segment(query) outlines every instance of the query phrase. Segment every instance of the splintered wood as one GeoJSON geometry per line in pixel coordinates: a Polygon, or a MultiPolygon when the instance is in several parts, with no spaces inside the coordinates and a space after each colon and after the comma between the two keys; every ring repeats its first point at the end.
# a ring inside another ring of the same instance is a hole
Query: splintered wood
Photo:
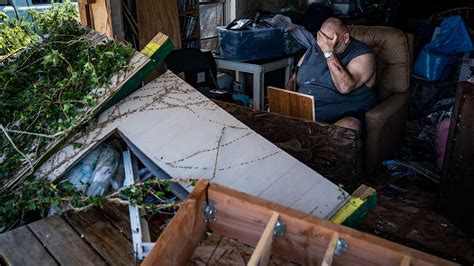
{"type": "Polygon", "coordinates": [[[117,130],[158,166],[173,178],[207,179],[213,182],[323,218],[331,217],[348,199],[349,194],[256,133],[212,102],[171,72],[167,72],[102,113],[95,124],[66,145],[36,172],[37,178],[47,178],[54,180],[59,177],[87,153],[113,132],[117,130]]]}

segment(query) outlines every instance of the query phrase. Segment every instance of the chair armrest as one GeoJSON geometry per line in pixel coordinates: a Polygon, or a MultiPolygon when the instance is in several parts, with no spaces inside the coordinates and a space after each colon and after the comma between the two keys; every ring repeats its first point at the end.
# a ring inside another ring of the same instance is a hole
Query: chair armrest
{"type": "Polygon", "coordinates": [[[371,120],[386,120],[390,118],[402,108],[407,102],[410,96],[410,92],[398,92],[400,93],[395,93],[384,100],[380,102],[370,109],[366,114],[366,119],[368,123],[370,119],[371,120]]]}

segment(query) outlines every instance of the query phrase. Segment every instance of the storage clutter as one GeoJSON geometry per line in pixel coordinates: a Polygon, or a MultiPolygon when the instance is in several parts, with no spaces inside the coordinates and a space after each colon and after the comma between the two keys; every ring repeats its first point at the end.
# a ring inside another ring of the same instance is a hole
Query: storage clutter
{"type": "Polygon", "coordinates": [[[218,27],[218,33],[220,45],[220,52],[223,57],[227,59],[239,61],[247,61],[263,59],[281,56],[284,52],[284,34],[282,28],[263,28],[249,29],[238,31],[230,29],[226,29],[225,27],[218,27]]]}

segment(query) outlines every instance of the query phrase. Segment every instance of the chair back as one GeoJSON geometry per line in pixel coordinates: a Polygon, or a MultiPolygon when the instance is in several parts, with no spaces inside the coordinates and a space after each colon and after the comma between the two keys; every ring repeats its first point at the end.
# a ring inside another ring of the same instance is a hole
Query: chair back
{"type": "Polygon", "coordinates": [[[184,48],[182,49],[174,49],[165,59],[165,64],[169,70],[176,74],[184,73],[185,77],[185,81],[195,88],[206,87],[213,89],[218,89],[217,80],[217,66],[211,52],[203,52],[199,49],[193,48],[184,48]]]}
{"type": "Polygon", "coordinates": [[[349,32],[352,37],[370,46],[373,50],[376,62],[376,81],[375,88],[378,99],[383,100],[395,92],[404,92],[408,91],[410,85],[411,63],[411,48],[406,34],[400,30],[394,28],[382,26],[349,26],[349,32]]]}

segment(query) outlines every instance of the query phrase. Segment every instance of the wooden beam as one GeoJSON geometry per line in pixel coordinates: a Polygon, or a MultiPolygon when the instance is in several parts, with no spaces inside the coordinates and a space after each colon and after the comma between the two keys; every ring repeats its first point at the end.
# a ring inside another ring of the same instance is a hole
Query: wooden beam
{"type": "Polygon", "coordinates": [[[320,219],[313,216],[235,191],[212,183],[208,190],[208,198],[216,202],[216,222],[209,223],[209,228],[216,233],[239,240],[250,245],[256,245],[265,223],[274,212],[278,212],[282,221],[286,223],[286,231],[283,237],[274,239],[272,251],[301,264],[315,264],[323,258],[332,237],[335,232],[343,239],[347,241],[348,249],[340,256],[334,257],[334,263],[351,265],[358,264],[364,265],[377,264],[383,265],[394,264],[400,264],[401,257],[406,255],[412,257],[412,265],[425,264],[451,265],[451,262],[430,255],[386,240],[320,219]]]}
{"type": "Polygon", "coordinates": [[[352,187],[354,190],[359,183],[356,178],[359,174],[358,161],[361,146],[353,130],[348,129],[329,124],[305,120],[253,109],[233,104],[215,101],[219,106],[256,132],[288,153],[335,183],[343,183],[348,191],[352,187]]]}
{"type": "Polygon", "coordinates": [[[252,266],[268,265],[271,253],[271,249],[273,240],[273,233],[275,229],[276,225],[278,221],[279,214],[274,211],[264,231],[261,236],[259,241],[247,265],[252,266]]]}
{"type": "Polygon", "coordinates": [[[324,266],[328,266],[332,265],[332,263],[336,247],[338,239],[339,239],[339,234],[335,232],[332,236],[330,241],[323,258],[322,261],[321,265],[324,266]]]}
{"type": "Polygon", "coordinates": [[[309,95],[304,94],[287,90],[277,88],[269,86],[267,89],[268,95],[269,111],[275,113],[279,114],[313,121],[315,120],[315,116],[314,97],[309,95]]]}
{"type": "Polygon", "coordinates": [[[411,258],[408,256],[403,256],[402,263],[401,261],[400,266],[410,266],[410,264],[411,258]]]}
{"type": "Polygon", "coordinates": [[[180,207],[179,210],[166,229],[160,236],[153,248],[141,265],[185,265],[187,261],[191,256],[203,237],[207,229],[207,224],[204,215],[204,205],[206,201],[206,192],[209,182],[202,180],[197,183],[194,189],[180,207]]]}

